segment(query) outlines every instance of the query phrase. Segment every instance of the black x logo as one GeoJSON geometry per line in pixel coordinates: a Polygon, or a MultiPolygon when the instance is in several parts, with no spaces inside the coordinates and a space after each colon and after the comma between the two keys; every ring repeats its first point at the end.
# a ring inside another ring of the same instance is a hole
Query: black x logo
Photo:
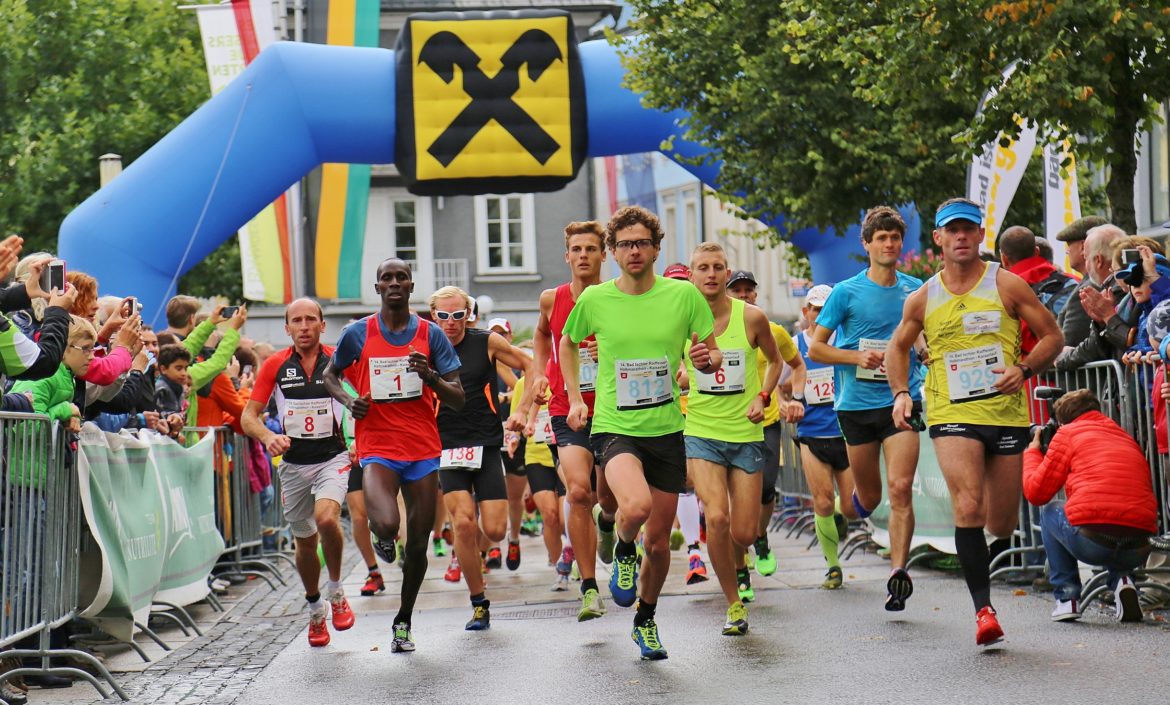
{"type": "Polygon", "coordinates": [[[430,146],[427,151],[445,167],[449,166],[479,131],[493,119],[518,141],[541,165],[545,164],[561,147],[530,115],[512,99],[520,85],[519,70],[527,63],[529,80],[536,81],[556,61],[564,59],[554,39],[543,30],[531,29],[520,36],[501,57],[502,67],[495,76],[488,78],[480,68],[480,57],[455,34],[448,31],[438,32],[426,41],[419,54],[419,64],[425,64],[446,83],[453,81],[455,65],[462,70],[464,91],[472,100],[430,146]]]}

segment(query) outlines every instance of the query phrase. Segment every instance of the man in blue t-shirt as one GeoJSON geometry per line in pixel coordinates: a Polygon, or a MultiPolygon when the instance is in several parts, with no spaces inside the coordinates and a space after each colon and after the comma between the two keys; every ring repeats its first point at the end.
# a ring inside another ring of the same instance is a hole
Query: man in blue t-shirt
{"type": "MultiPolygon", "coordinates": [[[[887,469],[890,509],[889,530],[892,571],[887,586],[886,610],[901,611],[913,588],[906,566],[914,525],[911,489],[919,454],[918,434],[898,430],[891,417],[894,402],[884,369],[885,348],[901,319],[905,299],[923,284],[921,280],[897,271],[906,225],[895,209],[881,205],[866,212],[861,233],[863,246],[869,257],[869,267],[834,287],[817,318],[808,354],[813,361],[835,365],[835,408],[856,484],[851,500],[860,518],[867,517],[880,505],[882,494],[879,457],[883,450],[887,469]],[[831,346],[828,340],[835,330],[837,335],[831,346]]],[[[914,408],[911,424],[921,431],[921,368],[915,365],[909,386],[914,408]]],[[[916,347],[922,357],[925,350],[921,337],[916,347]]]]}

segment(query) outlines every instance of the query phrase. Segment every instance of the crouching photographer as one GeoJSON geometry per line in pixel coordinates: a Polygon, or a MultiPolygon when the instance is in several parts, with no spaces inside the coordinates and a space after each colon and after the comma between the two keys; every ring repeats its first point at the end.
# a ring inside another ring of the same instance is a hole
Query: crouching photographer
{"type": "Polygon", "coordinates": [[[1055,622],[1080,619],[1081,582],[1077,561],[1108,570],[1108,587],[1116,592],[1116,618],[1122,622],[1141,622],[1142,612],[1131,571],[1143,564],[1150,550],[1149,537],[1157,531],[1157,508],[1148,464],[1138,444],[1118,424],[1100,412],[1100,402],[1090,390],[1080,389],[1064,395],[1053,404],[1058,427],[1046,452],[1042,452],[1039,428],[1024,455],[1023,493],[1029,502],[1040,507],[1042,536],[1046,548],[1056,604],[1051,616],[1055,622]],[[1066,494],[1066,501],[1050,501],[1063,488],[1066,494]]]}

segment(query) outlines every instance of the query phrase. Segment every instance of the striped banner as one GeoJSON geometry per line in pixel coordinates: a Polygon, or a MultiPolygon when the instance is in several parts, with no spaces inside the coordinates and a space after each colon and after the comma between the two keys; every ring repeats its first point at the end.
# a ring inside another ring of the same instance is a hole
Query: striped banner
{"type": "MultiPolygon", "coordinates": [[[[230,5],[198,6],[197,11],[211,87],[212,96],[222,90],[265,48],[276,40],[272,4],[269,0],[232,0],[230,5]]],[[[250,300],[274,303],[288,303],[292,298],[292,283],[289,230],[289,206],[299,199],[299,183],[268,206],[238,231],[239,238],[244,297],[250,300]]]]}
{"type": "MultiPolygon", "coordinates": [[[[321,191],[317,216],[315,243],[315,279],[317,296],[324,298],[360,298],[361,269],[371,172],[371,165],[326,163],[322,168],[321,191]]],[[[330,0],[327,24],[327,41],[329,45],[377,47],[379,28],[379,0],[330,0]]]]}

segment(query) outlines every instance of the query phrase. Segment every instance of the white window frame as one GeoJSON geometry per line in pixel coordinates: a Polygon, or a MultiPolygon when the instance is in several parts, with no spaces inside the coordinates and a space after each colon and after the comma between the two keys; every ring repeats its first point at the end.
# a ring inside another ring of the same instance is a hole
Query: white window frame
{"type": "Polygon", "coordinates": [[[370,191],[368,206],[362,268],[363,283],[360,289],[360,297],[363,303],[374,305],[381,303],[373,288],[374,274],[378,265],[387,258],[397,256],[396,245],[396,224],[394,220],[394,202],[399,201],[413,200],[415,204],[415,241],[417,254],[413,274],[415,289],[410,301],[418,302],[426,299],[434,289],[434,255],[431,198],[415,196],[400,188],[372,187],[370,191]]]}
{"type": "Polygon", "coordinates": [[[535,200],[533,194],[491,194],[474,196],[474,209],[477,275],[492,275],[533,274],[537,273],[535,218],[535,200]],[[488,221],[487,212],[488,199],[507,199],[519,197],[521,204],[521,215],[520,213],[523,264],[519,267],[509,265],[493,267],[489,265],[488,221]]]}

